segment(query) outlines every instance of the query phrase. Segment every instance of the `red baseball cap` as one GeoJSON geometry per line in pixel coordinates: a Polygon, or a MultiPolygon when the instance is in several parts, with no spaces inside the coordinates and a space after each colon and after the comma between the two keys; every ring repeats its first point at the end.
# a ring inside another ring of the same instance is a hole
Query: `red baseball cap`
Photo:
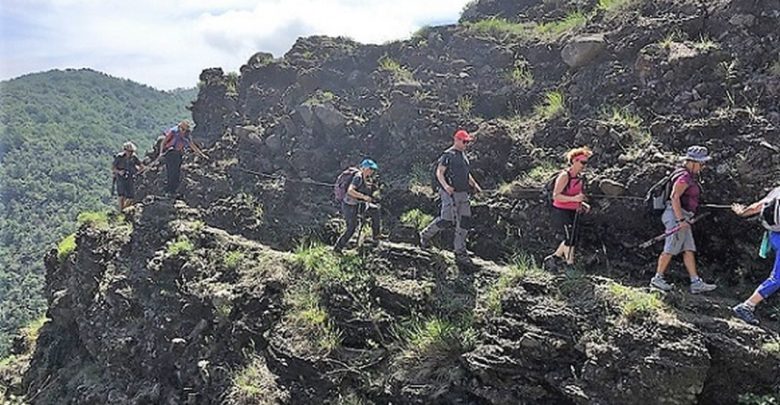
{"type": "Polygon", "coordinates": [[[474,137],[470,135],[467,131],[463,130],[459,130],[454,134],[454,138],[458,140],[465,141],[473,141],[474,137]]]}

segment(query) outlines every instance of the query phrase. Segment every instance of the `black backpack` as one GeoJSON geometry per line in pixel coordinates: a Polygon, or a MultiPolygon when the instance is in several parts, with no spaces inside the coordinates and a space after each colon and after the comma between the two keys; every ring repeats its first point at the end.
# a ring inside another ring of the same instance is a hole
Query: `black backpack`
{"type": "MultiPolygon", "coordinates": [[[[452,158],[453,152],[449,149],[444,152],[436,159],[431,163],[431,186],[434,193],[438,193],[439,189],[442,187],[437,177],[437,172],[436,174],[438,168],[439,162],[442,156],[449,154],[448,159],[452,158]]],[[[445,179],[450,180],[447,177],[445,171],[445,179]]]]}
{"type": "MultiPolygon", "coordinates": [[[[545,203],[548,207],[553,207],[554,195],[554,190],[556,181],[561,172],[565,172],[567,177],[567,182],[564,188],[563,193],[569,189],[572,177],[569,174],[568,170],[557,171],[550,179],[548,179],[545,183],[542,189],[542,198],[545,203]]],[[[585,180],[584,177],[580,177],[581,181],[585,184],[585,180]]]]}
{"type": "Polygon", "coordinates": [[[760,215],[762,226],[766,229],[772,232],[780,232],[780,201],[777,197],[769,201],[765,202],[762,207],[760,215]]]}
{"type": "Polygon", "coordinates": [[[652,215],[661,216],[665,210],[667,201],[670,199],[673,185],[677,178],[685,173],[685,168],[678,168],[668,174],[650,187],[646,193],[644,202],[647,212],[652,215]]]}

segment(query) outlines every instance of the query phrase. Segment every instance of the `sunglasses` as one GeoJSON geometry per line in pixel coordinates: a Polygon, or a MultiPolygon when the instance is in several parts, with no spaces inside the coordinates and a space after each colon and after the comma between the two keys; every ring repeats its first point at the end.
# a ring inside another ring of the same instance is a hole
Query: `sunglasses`
{"type": "Polygon", "coordinates": [[[582,164],[582,165],[586,165],[588,164],[588,160],[575,160],[575,162],[578,162],[582,164]]]}

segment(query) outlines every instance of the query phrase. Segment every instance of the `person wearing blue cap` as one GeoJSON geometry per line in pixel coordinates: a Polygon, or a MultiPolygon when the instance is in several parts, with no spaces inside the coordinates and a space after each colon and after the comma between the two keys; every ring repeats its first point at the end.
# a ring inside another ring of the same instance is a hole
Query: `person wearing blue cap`
{"type": "Polygon", "coordinates": [[[694,294],[712,291],[717,287],[713,284],[705,283],[698,274],[695,257],[696,247],[690,223],[700,204],[700,197],[702,190],[697,178],[710,158],[707,147],[701,146],[690,146],[682,159],[685,163],[672,174],[670,199],[666,203],[666,208],[661,218],[667,231],[680,226],[680,230],[666,237],[664,248],[658,259],[657,270],[650,282],[651,287],[664,291],[669,291],[674,287],[664,279],[664,275],[670,264],[673,257],[681,253],[683,254],[683,261],[690,278],[690,292],[694,294]]]}
{"type": "Polygon", "coordinates": [[[358,216],[361,210],[371,219],[372,233],[374,240],[378,240],[380,236],[380,215],[379,206],[373,203],[371,177],[379,168],[375,161],[369,159],[364,159],[358,168],[347,169],[344,173],[351,177],[341,200],[341,210],[347,224],[347,226],[343,234],[338,238],[334,247],[334,251],[339,252],[344,248],[354,233],[358,225],[358,216]]]}

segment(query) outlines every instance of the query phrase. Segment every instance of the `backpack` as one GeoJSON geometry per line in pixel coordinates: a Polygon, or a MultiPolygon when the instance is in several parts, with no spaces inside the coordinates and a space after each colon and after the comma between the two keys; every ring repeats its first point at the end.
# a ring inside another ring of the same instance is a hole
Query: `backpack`
{"type": "Polygon", "coordinates": [[[182,133],[176,126],[174,128],[164,133],[165,137],[167,138],[168,133],[171,133],[172,135],[169,141],[165,144],[165,138],[163,138],[164,145],[163,146],[163,151],[166,152],[171,149],[177,149],[180,143],[184,143],[184,147],[182,149],[188,148],[189,143],[186,138],[187,133],[182,133]]]}
{"type": "Polygon", "coordinates": [[[645,203],[646,211],[652,215],[661,216],[665,210],[667,201],[670,199],[673,185],[676,180],[685,173],[685,168],[678,168],[668,174],[650,187],[646,193],[644,203],[645,203]]]}
{"type": "Polygon", "coordinates": [[[761,212],[761,223],[764,228],[772,232],[780,232],[780,202],[778,198],[775,198],[763,204],[761,212]]]}
{"type": "MultiPolygon", "coordinates": [[[[431,171],[430,169],[431,177],[431,187],[434,193],[438,193],[439,189],[442,187],[437,177],[437,171],[440,159],[446,154],[451,155],[447,158],[450,159],[453,153],[450,149],[444,152],[436,159],[431,163],[431,171]]],[[[447,177],[445,171],[445,179],[449,180],[447,177]]]]}
{"type": "MultiPolygon", "coordinates": [[[[556,172],[552,177],[545,182],[542,191],[542,198],[545,203],[548,207],[553,207],[554,195],[554,190],[557,179],[561,172],[565,172],[567,176],[567,181],[565,186],[563,192],[567,191],[569,189],[572,177],[569,174],[568,170],[556,172]]],[[[585,181],[583,177],[582,179],[583,183],[585,181]]]]}
{"type": "Polygon", "coordinates": [[[334,187],[334,197],[337,202],[342,202],[347,194],[348,187],[351,184],[353,177],[361,170],[355,167],[349,167],[341,172],[337,178],[334,187]]]}

